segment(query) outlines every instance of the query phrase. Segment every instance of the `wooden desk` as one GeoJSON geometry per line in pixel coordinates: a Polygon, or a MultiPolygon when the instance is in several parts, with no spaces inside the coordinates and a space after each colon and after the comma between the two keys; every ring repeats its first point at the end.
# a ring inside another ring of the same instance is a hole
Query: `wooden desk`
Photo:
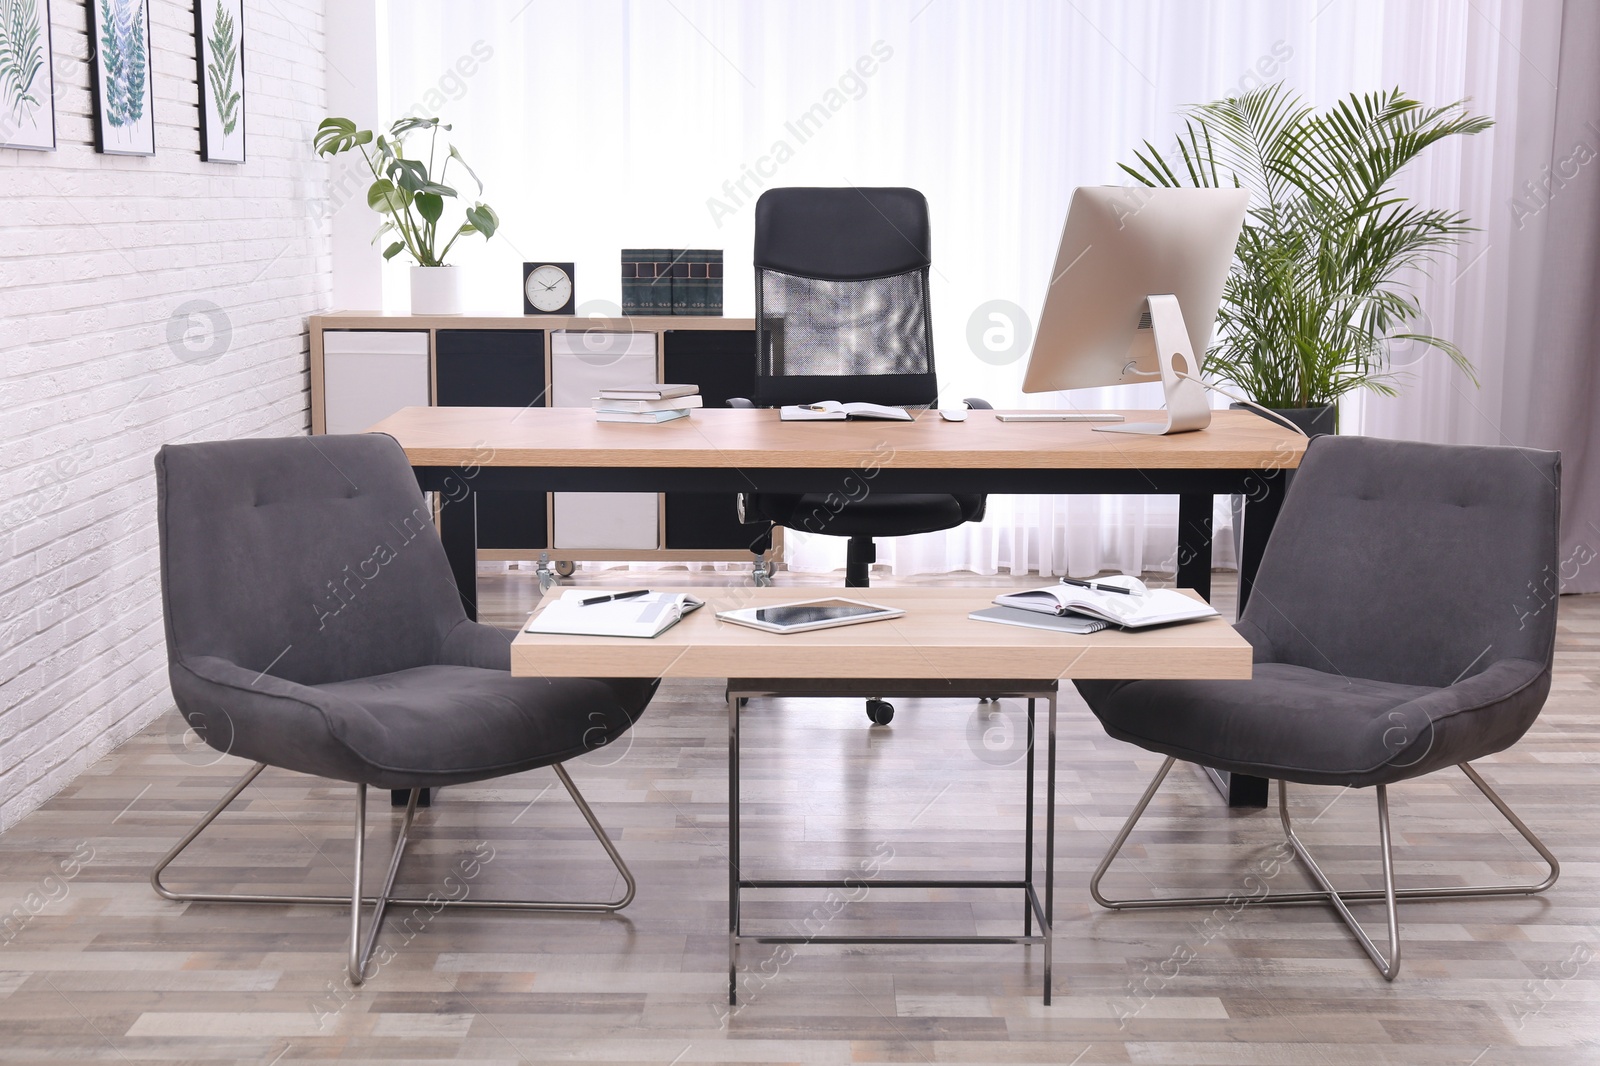
{"type": "MultiPolygon", "coordinates": [[[[1241,608],[1281,498],[1281,471],[1298,467],[1306,439],[1246,411],[1218,411],[1207,430],[1163,437],[1100,433],[1083,423],[1002,423],[987,411],[972,411],[964,423],[947,423],[929,411],[911,422],[783,423],[774,410],[700,410],[687,419],[661,425],[599,424],[586,408],[407,408],[371,427],[394,436],[406,451],[425,489],[442,492],[447,502],[470,504],[474,491],[495,488],[592,491],[835,492],[843,499],[862,492],[1150,493],[1180,495],[1178,585],[1209,594],[1212,495],[1240,493],[1248,500],[1240,595],[1241,608]]],[[[469,613],[475,614],[475,563],[469,507],[457,507],[466,522],[453,524],[447,508],[442,533],[469,613]]],[[[1151,412],[1128,411],[1128,420],[1150,420],[1151,412]]]]}
{"type": "MultiPolygon", "coordinates": [[[[1243,607],[1282,499],[1284,471],[1298,467],[1306,438],[1246,411],[1216,411],[1207,430],[1161,437],[1101,433],[1084,423],[1002,423],[989,411],[971,411],[966,422],[950,423],[927,411],[913,422],[783,423],[776,411],[708,409],[664,425],[601,424],[587,408],[408,408],[395,413],[372,428],[393,435],[406,451],[424,489],[442,494],[441,534],[469,616],[476,616],[476,546],[474,495],[479,490],[581,491],[819,492],[843,501],[870,492],[1073,493],[1178,494],[1177,584],[1209,597],[1213,495],[1238,493],[1247,499],[1238,602],[1243,607]]],[[[1232,805],[1261,806],[1267,801],[1262,779],[1218,780],[1232,805]]],[[[1151,411],[1126,411],[1129,421],[1151,421],[1151,411]]]]}
{"type": "Polygon", "coordinates": [[[968,612],[990,605],[1003,588],[887,588],[853,591],[859,598],[906,610],[901,618],[789,635],[772,634],[717,620],[717,611],[812,598],[796,589],[716,587],[684,590],[707,604],[653,640],[520,633],[512,643],[512,673],[530,677],[595,677],[726,678],[729,733],[729,1004],[737,1003],[739,945],[746,941],[769,944],[960,943],[1043,945],[1043,1003],[1051,1002],[1057,707],[1058,681],[1073,678],[1249,678],[1252,647],[1220,618],[1137,633],[1108,630],[1085,636],[973,621],[968,612]],[[936,697],[1025,697],[1028,710],[1024,849],[1021,878],[947,879],[894,879],[862,874],[844,878],[757,877],[741,867],[739,715],[746,700],[775,696],[859,695],[869,688],[873,694],[936,697]],[[753,934],[743,931],[740,904],[745,890],[794,889],[1011,889],[1024,893],[1022,935],[904,936],[753,934]],[[1034,882],[1035,702],[1047,701],[1043,899],[1034,882]]]}

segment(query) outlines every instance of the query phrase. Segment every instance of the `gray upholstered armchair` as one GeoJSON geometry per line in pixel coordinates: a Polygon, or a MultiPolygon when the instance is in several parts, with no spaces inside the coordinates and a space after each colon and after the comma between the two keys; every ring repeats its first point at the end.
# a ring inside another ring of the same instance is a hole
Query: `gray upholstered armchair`
{"type": "Polygon", "coordinates": [[[1457,447],[1327,435],[1312,440],[1281,512],[1238,629],[1255,648],[1254,677],[1248,681],[1081,681],[1076,686],[1111,736],[1168,756],[1093,877],[1092,894],[1104,907],[1121,908],[1217,905],[1233,897],[1113,900],[1101,895],[1100,882],[1177,758],[1224,770],[1279,779],[1279,814],[1289,841],[1321,891],[1265,895],[1257,903],[1330,902],[1386,979],[1392,980],[1401,965],[1396,900],[1537,893],[1553,885],[1560,870],[1554,857],[1469,764],[1514,744],[1532,725],[1550,689],[1556,624],[1554,604],[1533,595],[1557,573],[1560,455],[1507,447],[1457,447]],[[1459,766],[1549,865],[1548,877],[1535,884],[1395,888],[1386,786],[1452,766],[1459,766]],[[1376,794],[1385,889],[1337,892],[1292,828],[1285,793],[1287,782],[1372,787],[1376,794]],[[1387,905],[1388,952],[1381,952],[1347,908],[1354,901],[1382,901],[1387,905]]]}
{"type": "Polygon", "coordinates": [[[464,899],[453,906],[541,910],[616,911],[632,900],[634,880],[561,763],[612,741],[636,722],[655,692],[655,681],[518,678],[509,674],[509,633],[467,620],[428,507],[399,444],[383,434],[215,442],[163,447],[156,458],[162,587],[171,688],[180,713],[211,746],[256,764],[158,864],[150,877],[158,894],[177,901],[344,904],[351,908],[350,978],[360,984],[388,904],[426,904],[391,896],[421,788],[479,781],[550,765],[627,883],[622,897],[602,903],[464,899]],[[355,784],[354,880],[350,896],[284,895],[175,891],[162,883],[161,873],[269,765],[355,784]],[[411,792],[385,883],[376,896],[362,894],[362,869],[367,785],[411,792]],[[359,934],[362,903],[375,907],[364,945],[359,934]]]}

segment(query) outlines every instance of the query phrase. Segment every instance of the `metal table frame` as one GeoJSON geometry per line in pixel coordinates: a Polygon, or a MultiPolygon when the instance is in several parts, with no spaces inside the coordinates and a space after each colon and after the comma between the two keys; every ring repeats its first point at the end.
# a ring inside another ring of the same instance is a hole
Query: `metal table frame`
{"type": "Polygon", "coordinates": [[[1053,956],[1053,912],[1057,713],[1058,681],[755,679],[730,679],[727,688],[729,771],[729,831],[728,1003],[737,1005],[738,950],[741,943],[782,944],[998,944],[1043,945],[1043,1004],[1051,1004],[1053,956]],[[1023,867],[1021,879],[832,878],[749,877],[740,869],[740,759],[739,716],[744,703],[752,698],[857,696],[870,694],[914,698],[1027,698],[1026,803],[1023,867]],[[1018,936],[990,935],[789,935],[744,933],[741,922],[740,897],[744,890],[780,889],[854,888],[865,885],[886,889],[975,888],[1020,890],[1023,894],[1023,931],[1018,936]],[[1035,703],[1041,699],[1048,701],[1043,900],[1035,883],[1035,703]]]}

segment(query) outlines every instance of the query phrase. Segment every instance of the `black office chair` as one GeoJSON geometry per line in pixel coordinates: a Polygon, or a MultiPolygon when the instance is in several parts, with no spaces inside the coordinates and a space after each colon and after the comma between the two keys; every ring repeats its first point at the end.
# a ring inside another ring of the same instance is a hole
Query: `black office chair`
{"type": "Polygon", "coordinates": [[[513,677],[509,672],[511,634],[466,619],[432,516],[403,450],[388,435],[366,434],[167,445],[156,456],[161,580],[171,687],[178,709],[209,745],[255,764],[156,866],[150,880],[160,896],[177,901],[350,906],[349,980],[360,985],[389,906],[615,912],[632,901],[635,880],[561,763],[619,738],[643,712],[658,685],[656,680],[513,677]],[[393,888],[422,789],[491,779],[546,766],[554,770],[626,884],[618,899],[598,901],[397,898],[393,888]],[[349,896],[174,890],[162,882],[162,873],[268,765],[355,784],[353,884],[349,896]],[[367,786],[410,791],[385,882],[375,895],[362,889],[367,786]],[[374,910],[364,939],[359,928],[363,903],[374,910]]]}
{"type": "MultiPolygon", "coordinates": [[[[926,198],[911,188],[772,188],[756,202],[754,257],[756,279],[757,369],[755,398],[729,400],[732,407],[770,407],[833,400],[925,408],[938,401],[929,302],[930,230],[926,198]]],[[[847,485],[837,491],[797,494],[751,493],[741,498],[742,519],[773,522],[790,529],[847,537],[846,587],[868,587],[870,565],[877,560],[874,539],[945,530],[983,517],[986,497],[980,494],[885,494],[868,491],[856,499],[847,485]]],[[[871,700],[867,712],[877,725],[890,721],[894,708],[880,700],[871,700]]],[[[968,407],[990,409],[983,399],[967,399],[968,407]]]]}
{"type": "Polygon", "coordinates": [[[1266,550],[1248,605],[1236,627],[1254,648],[1254,677],[1243,681],[1078,681],[1077,688],[1111,736],[1168,756],[1093,875],[1090,892],[1099,904],[1116,909],[1328,902],[1385,978],[1392,981],[1401,966],[1396,901],[1540,893],[1556,882],[1558,861],[1469,763],[1509,747],[1532,726],[1551,687],[1556,625],[1554,604],[1528,601],[1558,569],[1559,454],[1505,447],[1462,447],[1321,435],[1311,440],[1266,550]],[[1265,888],[1219,897],[1111,899],[1101,894],[1101,881],[1177,758],[1228,771],[1279,779],[1279,815],[1288,843],[1317,887],[1299,892],[1265,888]],[[1396,886],[1386,786],[1457,765],[1549,866],[1542,881],[1518,885],[1396,886]],[[1292,827],[1285,795],[1288,782],[1375,789],[1384,888],[1337,891],[1292,827]],[[1354,902],[1385,903],[1388,951],[1382,952],[1349,911],[1354,902]]]}

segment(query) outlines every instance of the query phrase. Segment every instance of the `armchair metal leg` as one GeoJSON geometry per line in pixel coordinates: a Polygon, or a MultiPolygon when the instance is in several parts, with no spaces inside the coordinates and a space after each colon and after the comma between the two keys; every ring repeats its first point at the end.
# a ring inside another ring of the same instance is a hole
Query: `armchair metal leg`
{"type": "Polygon", "coordinates": [[[425,897],[397,897],[392,894],[417,807],[420,789],[411,790],[382,890],[373,896],[363,893],[364,846],[367,785],[356,785],[353,886],[349,895],[285,894],[185,891],[172,889],[161,880],[164,872],[266,768],[264,763],[255,764],[152,869],[150,880],[155,893],[172,901],[262,904],[307,904],[349,906],[351,911],[348,968],[352,984],[361,985],[386,913],[390,906],[556,912],[615,913],[630,904],[636,895],[636,880],[564,767],[556,763],[551,766],[623,880],[626,888],[618,898],[604,901],[552,901],[425,897]],[[370,904],[374,909],[364,943],[361,931],[361,906],[370,904]]]}
{"type": "Polygon", "coordinates": [[[1401,950],[1398,928],[1392,849],[1386,785],[1377,785],[1376,791],[1381,853],[1384,882],[1383,899],[1385,903],[1389,943],[1388,956],[1384,956],[1349,909],[1345,899],[1356,899],[1355,893],[1341,895],[1294,832],[1287,807],[1286,782],[1279,780],[1279,812],[1286,836],[1296,854],[1322,889],[1324,897],[1343,921],[1386,981],[1393,981],[1400,968],[1401,950]]]}
{"type": "Polygon", "coordinates": [[[1101,892],[1101,882],[1177,760],[1168,756],[1145,791],[1091,878],[1090,890],[1093,900],[1109,909],[1147,909],[1207,906],[1280,905],[1328,903],[1345,923],[1386,980],[1393,980],[1399,969],[1401,954],[1396,905],[1399,900],[1434,900],[1492,896],[1533,895],[1552,887],[1561,873],[1558,860],[1469,763],[1458,764],[1462,771],[1548,865],[1548,874],[1538,883],[1510,885],[1473,885],[1430,888],[1396,888],[1386,785],[1376,787],[1384,889],[1336,891],[1308,848],[1294,831],[1287,804],[1286,782],[1279,780],[1279,813],[1283,829],[1296,857],[1303,863],[1320,888],[1316,891],[1289,892],[1250,896],[1245,895],[1110,899],[1101,892]],[[1379,901],[1385,903],[1389,942],[1388,955],[1380,951],[1349,910],[1348,904],[1379,901]]]}

